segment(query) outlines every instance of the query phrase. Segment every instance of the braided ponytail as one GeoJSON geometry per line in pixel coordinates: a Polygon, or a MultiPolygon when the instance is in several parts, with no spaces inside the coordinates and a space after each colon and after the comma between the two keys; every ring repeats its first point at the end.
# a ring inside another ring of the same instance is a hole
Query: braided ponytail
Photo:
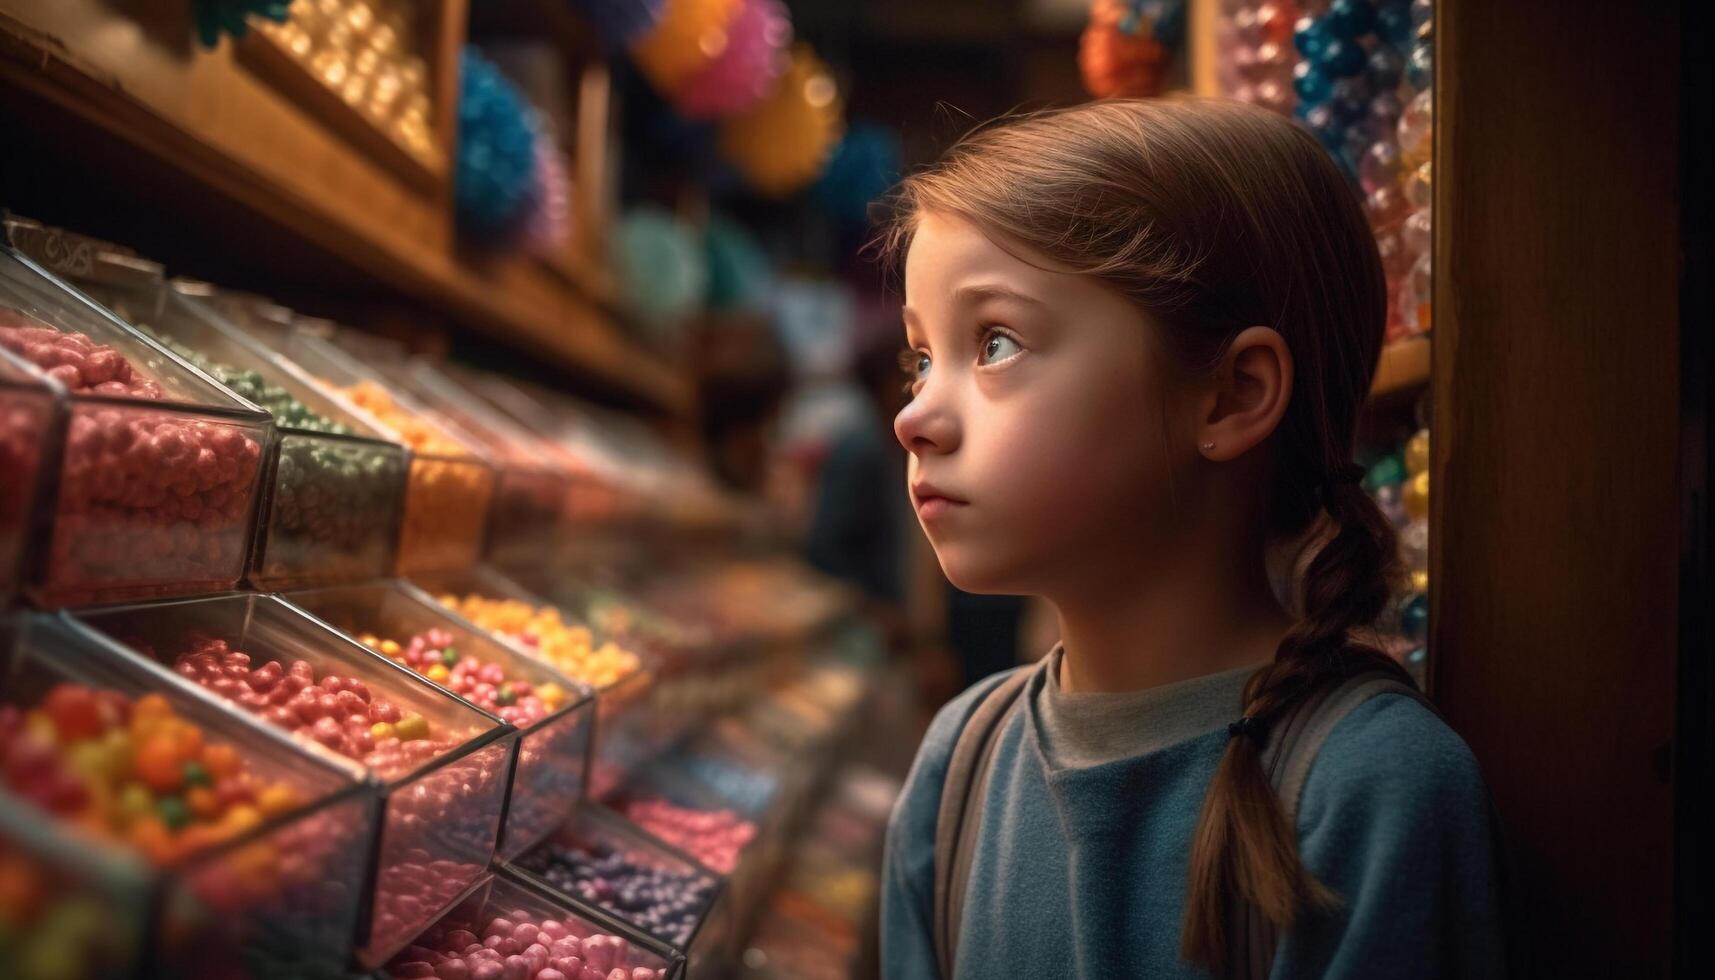
{"type": "Polygon", "coordinates": [[[1282,539],[1299,538],[1320,520],[1329,533],[1300,576],[1302,616],[1281,641],[1274,660],[1249,680],[1244,697],[1245,724],[1236,726],[1207,794],[1193,842],[1182,954],[1222,977],[1230,972],[1226,926],[1236,903],[1247,902],[1282,930],[1301,912],[1335,900],[1305,869],[1262,764],[1258,733],[1290,716],[1313,692],[1366,669],[1404,671],[1359,636],[1384,610],[1395,546],[1392,528],[1358,483],[1350,460],[1357,417],[1380,353],[1387,303],[1385,278],[1375,239],[1356,196],[1313,135],[1280,116],[1242,104],[1192,100],[1106,100],[1007,120],[967,136],[938,163],[903,180],[881,245],[893,257],[903,256],[919,216],[929,211],[957,215],[1051,259],[1060,268],[1101,278],[1144,310],[1174,363],[1191,376],[1218,362],[1234,337],[1249,326],[1268,325],[1282,335],[1294,359],[1293,391],[1272,441],[1271,529],[1282,539]]]}
{"type": "MultiPolygon", "coordinates": [[[[1204,801],[1191,849],[1187,915],[1181,946],[1182,956],[1207,966],[1216,977],[1229,976],[1230,914],[1234,900],[1251,904],[1280,931],[1291,927],[1301,909],[1329,908],[1336,900],[1302,865],[1297,854],[1295,829],[1287,825],[1262,762],[1262,742],[1254,737],[1232,737],[1228,744],[1204,801]]],[[[1245,690],[1243,714],[1265,730],[1284,719],[1313,692],[1365,670],[1389,671],[1410,684],[1409,674],[1379,650],[1352,637],[1353,630],[1371,625],[1385,609],[1396,551],[1394,530],[1372,499],[1353,480],[1336,478],[1327,483],[1324,506],[1335,531],[1311,560],[1302,577],[1302,617],[1282,640],[1273,662],[1253,675],[1245,690]]]]}

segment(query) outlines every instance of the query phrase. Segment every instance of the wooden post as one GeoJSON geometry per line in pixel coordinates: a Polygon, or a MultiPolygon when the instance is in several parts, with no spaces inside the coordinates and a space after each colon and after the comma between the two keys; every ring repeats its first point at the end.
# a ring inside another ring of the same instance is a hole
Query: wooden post
{"type": "Polygon", "coordinates": [[[1432,503],[1432,679],[1437,701],[1483,763],[1522,874],[1530,974],[1557,977],[1657,977],[1668,975],[1672,912],[1674,672],[1678,648],[1679,268],[1678,150],[1679,80],[1678,4],[1600,5],[1534,0],[1445,0],[1437,3],[1432,503]]]}

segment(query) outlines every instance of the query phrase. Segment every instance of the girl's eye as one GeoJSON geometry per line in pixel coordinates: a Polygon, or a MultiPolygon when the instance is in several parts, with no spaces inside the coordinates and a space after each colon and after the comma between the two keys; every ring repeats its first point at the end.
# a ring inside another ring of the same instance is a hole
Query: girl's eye
{"type": "Polygon", "coordinates": [[[979,364],[991,364],[1004,361],[1022,352],[1022,348],[1016,340],[1001,331],[991,331],[983,341],[979,364]]]}
{"type": "Polygon", "coordinates": [[[931,359],[926,353],[916,352],[913,362],[913,368],[912,375],[914,379],[921,380],[925,378],[929,372],[931,365],[931,359]]]}

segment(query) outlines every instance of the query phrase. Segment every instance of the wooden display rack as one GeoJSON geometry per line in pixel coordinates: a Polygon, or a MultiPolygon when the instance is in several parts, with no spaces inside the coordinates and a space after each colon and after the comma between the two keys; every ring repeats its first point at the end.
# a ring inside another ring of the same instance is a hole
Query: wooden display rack
{"type": "MultiPolygon", "coordinates": [[[[1606,7],[1541,1],[1436,0],[1433,336],[1386,349],[1371,401],[1428,382],[1434,406],[1431,458],[1429,684],[1442,715],[1473,749],[1493,794],[1520,881],[1512,897],[1519,976],[1709,976],[1712,953],[1704,937],[1715,900],[1710,865],[1712,719],[1709,635],[1709,431],[1707,412],[1708,328],[1679,304],[1708,301],[1707,239],[1690,218],[1706,171],[1695,168],[1693,130],[1706,130],[1708,74],[1688,58],[1706,32],[1681,23],[1707,16],[1703,4],[1651,5],[1647,14],[1614,18],[1606,7]],[[1551,23],[1553,43],[1534,42],[1551,23]]],[[[1216,23],[1223,0],[1191,0],[1188,48],[1198,94],[1218,95],[1216,23]]]]}
{"type": "MultiPolygon", "coordinates": [[[[470,254],[459,247],[453,225],[450,182],[406,178],[349,137],[349,131],[275,86],[274,73],[259,77],[227,41],[211,52],[192,44],[187,3],[147,8],[98,0],[0,0],[0,99],[31,104],[100,134],[191,181],[221,206],[229,204],[257,225],[279,229],[340,263],[340,274],[361,276],[437,311],[457,323],[530,353],[576,376],[590,377],[637,403],[681,415],[689,404],[689,383],[678,371],[627,334],[601,292],[609,278],[587,242],[555,260],[470,254]]],[[[601,173],[601,165],[583,157],[606,154],[605,140],[578,140],[577,174],[601,173]]],[[[462,18],[442,36],[436,57],[455,60],[464,38],[462,18]]],[[[128,168],[115,166],[115,181],[126,179],[128,168]]]]}

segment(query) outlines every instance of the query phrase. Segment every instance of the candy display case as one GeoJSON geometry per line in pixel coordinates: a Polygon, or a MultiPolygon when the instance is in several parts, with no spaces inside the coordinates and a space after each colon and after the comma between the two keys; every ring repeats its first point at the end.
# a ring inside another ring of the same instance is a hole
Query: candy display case
{"type": "Polygon", "coordinates": [[[429,594],[398,580],[291,592],[283,599],[351,636],[375,651],[520,728],[519,751],[499,852],[503,860],[520,854],[548,834],[581,798],[595,721],[595,699],[590,689],[449,614],[429,594]]]}
{"type": "Polygon", "coordinates": [[[487,532],[486,559],[502,567],[531,567],[550,559],[561,544],[561,521],[568,508],[574,484],[572,476],[550,445],[471,394],[433,365],[421,360],[410,360],[387,369],[388,378],[408,390],[431,413],[479,441],[494,462],[498,472],[487,532]]]}
{"type": "Polygon", "coordinates": [[[0,481],[0,610],[12,604],[24,579],[26,557],[31,543],[39,501],[43,498],[44,484],[53,472],[65,421],[64,394],[27,363],[0,346],[0,471],[6,478],[0,481]]]}
{"type": "Polygon", "coordinates": [[[392,441],[400,442],[413,450],[395,566],[399,575],[462,569],[475,562],[481,553],[488,512],[495,488],[495,470],[479,449],[464,436],[439,423],[421,405],[382,376],[323,339],[296,329],[285,335],[278,351],[326,386],[328,390],[392,441]]]}
{"type": "Polygon", "coordinates": [[[69,417],[44,553],[34,560],[28,590],[38,602],[51,605],[111,599],[196,593],[231,588],[242,576],[248,552],[262,466],[275,434],[269,416],[108,313],[14,250],[0,248],[0,344],[68,390],[69,417]]]}
{"type": "Polygon", "coordinates": [[[84,287],[134,325],[219,382],[273,414],[278,439],[265,467],[259,525],[248,578],[258,586],[275,587],[358,580],[383,575],[390,569],[404,501],[408,468],[408,452],[324,393],[296,365],[279,358],[215,311],[212,305],[167,286],[138,290],[92,283],[84,287]]]}
{"type": "Polygon", "coordinates": [[[383,813],[372,915],[358,955],[366,965],[383,961],[473,884],[492,858],[499,836],[517,749],[517,730],[273,596],[243,594],[145,605],[81,610],[76,618],[129,648],[161,681],[218,696],[271,728],[286,731],[304,754],[358,761],[382,784],[383,813]]]}
{"type": "Polygon", "coordinates": [[[651,656],[657,664],[655,688],[651,696],[654,711],[665,719],[676,719],[677,726],[660,734],[663,745],[707,719],[738,708],[771,683],[782,679],[791,665],[756,644],[729,636],[722,638],[712,626],[687,609],[676,615],[667,615],[637,595],[611,585],[599,585],[582,571],[553,567],[520,574],[525,585],[614,640],[651,656]]]}
{"type": "Polygon", "coordinates": [[[57,826],[51,818],[0,793],[0,880],[7,884],[0,892],[0,976],[25,980],[57,980],[61,978],[127,977],[142,959],[149,908],[148,871],[135,856],[116,848],[96,845],[57,826]]]}
{"type": "Polygon", "coordinates": [[[638,511],[635,500],[616,480],[598,447],[592,443],[589,432],[545,392],[528,390],[520,383],[487,373],[448,366],[446,373],[466,390],[518,426],[535,435],[554,451],[556,460],[570,476],[571,486],[563,519],[575,532],[570,543],[574,549],[602,551],[604,534],[622,534],[633,523],[638,511]],[[603,534],[593,534],[598,528],[603,534]]]}
{"type": "Polygon", "coordinates": [[[681,952],[686,956],[688,977],[702,976],[713,966],[712,953],[727,924],[722,878],[693,859],[636,829],[616,814],[598,805],[580,808],[546,840],[513,862],[512,870],[571,901],[599,907],[681,952]]]}
{"type": "Polygon", "coordinates": [[[677,721],[652,708],[655,666],[645,655],[605,638],[557,606],[542,599],[486,565],[454,575],[419,577],[418,584],[463,620],[498,637],[574,679],[590,685],[598,694],[598,724],[589,780],[589,794],[600,799],[628,773],[665,745],[679,727],[677,721]]]}
{"type": "Polygon", "coordinates": [[[503,868],[485,879],[476,890],[390,961],[382,972],[389,979],[467,977],[471,980],[566,980],[597,977],[632,980],[676,980],[683,975],[683,960],[675,951],[609,915],[585,905],[573,905],[537,883],[503,868]]]}
{"type": "Polygon", "coordinates": [[[4,695],[0,695],[0,838],[11,839],[15,852],[0,843],[0,864],[10,869],[0,915],[67,938],[66,949],[43,948],[39,931],[0,938],[0,975],[13,976],[190,975],[225,978],[329,975],[346,967],[363,913],[376,841],[377,790],[356,765],[294,751],[288,739],[204,694],[162,683],[157,671],[61,615],[37,614],[0,624],[6,653],[4,695]]]}

